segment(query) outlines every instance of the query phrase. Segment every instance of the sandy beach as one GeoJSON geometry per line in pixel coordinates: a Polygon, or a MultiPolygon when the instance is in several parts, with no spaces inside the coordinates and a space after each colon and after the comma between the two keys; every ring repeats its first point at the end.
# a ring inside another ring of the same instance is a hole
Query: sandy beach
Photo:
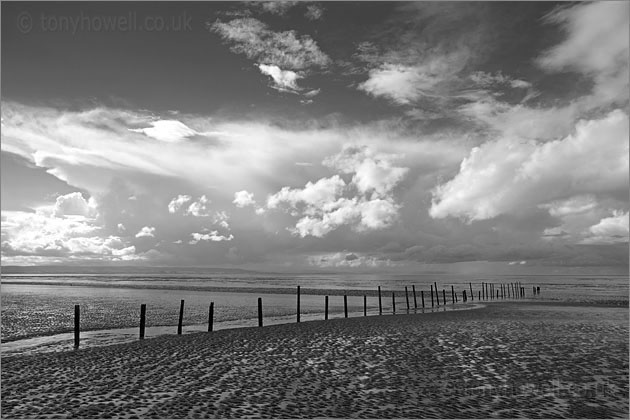
{"type": "Polygon", "coordinates": [[[370,418],[482,418],[495,417],[560,418],[628,418],[628,308],[535,302],[496,302],[476,310],[413,315],[377,316],[227,330],[181,336],[165,336],[133,343],[64,352],[2,358],[2,418],[311,418],[315,417],[370,418]]]}

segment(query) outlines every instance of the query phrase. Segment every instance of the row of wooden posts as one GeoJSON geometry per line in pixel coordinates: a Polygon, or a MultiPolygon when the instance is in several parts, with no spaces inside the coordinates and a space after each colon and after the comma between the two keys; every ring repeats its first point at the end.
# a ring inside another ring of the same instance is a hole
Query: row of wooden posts
{"type": "MultiPolygon", "coordinates": [[[[520,282],[515,283],[499,284],[497,288],[494,283],[482,282],[481,288],[478,292],[478,300],[489,300],[511,298],[525,298],[525,287],[521,286],[520,282]]],[[[74,330],[74,347],[78,349],[80,340],[80,305],[75,305],[74,330]]],[[[144,339],[146,320],[146,304],[141,304],[139,334],[139,339],[144,339]]],[[[431,307],[440,306],[439,294],[436,281],[430,286],[431,302],[431,307]]],[[[185,301],[181,299],[177,334],[182,335],[184,308],[185,301]]],[[[214,302],[210,302],[208,320],[208,332],[213,331],[214,311],[214,302]]],[[[263,327],[262,298],[258,297],[258,326],[263,327]]],[[[300,300],[301,288],[297,285],[297,322],[300,323],[300,300]]],[[[381,286],[378,286],[379,315],[383,314],[381,286]]],[[[325,306],[324,319],[328,321],[329,307],[329,296],[325,295],[325,306]]],[[[418,304],[415,284],[412,288],[414,309],[418,309],[418,304]]],[[[452,285],[451,288],[451,304],[460,302],[452,285]]],[[[407,285],[405,287],[405,294],[407,311],[411,310],[407,285]]],[[[347,295],[344,295],[344,317],[348,319],[348,312],[347,295]]],[[[396,315],[396,307],[395,292],[392,291],[392,313],[396,315]]],[[[367,296],[363,294],[363,314],[367,317],[367,296]]],[[[442,289],[442,305],[447,305],[446,290],[442,289]]],[[[473,284],[469,282],[470,294],[470,300],[474,302],[473,284]]],[[[467,291],[462,290],[462,301],[467,303],[468,299],[467,291]]],[[[422,309],[425,308],[424,291],[420,291],[422,309]]],[[[533,286],[533,295],[540,295],[540,287],[533,286]]]]}

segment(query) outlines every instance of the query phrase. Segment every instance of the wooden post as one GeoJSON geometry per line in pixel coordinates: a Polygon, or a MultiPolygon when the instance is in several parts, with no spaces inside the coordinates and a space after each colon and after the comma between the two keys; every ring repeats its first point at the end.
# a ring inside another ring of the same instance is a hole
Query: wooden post
{"type": "Polygon", "coordinates": [[[183,312],[184,314],[184,300],[182,299],[180,303],[180,310],[179,317],[178,328],[177,332],[179,336],[180,335],[182,334],[183,312]]]}
{"type": "Polygon", "coordinates": [[[74,322],[74,347],[77,348],[79,347],[80,337],[80,305],[75,305],[74,322]]]}
{"type": "Polygon", "coordinates": [[[443,289],[443,304],[446,305],[445,289],[443,289]]]}
{"type": "Polygon", "coordinates": [[[297,323],[301,322],[300,321],[300,286],[297,286],[297,323]]]}
{"type": "Polygon", "coordinates": [[[424,297],[424,293],[421,289],[421,295],[422,307],[424,310],[425,306],[424,297]]]}
{"type": "Polygon", "coordinates": [[[463,290],[463,302],[467,302],[467,295],[466,290],[463,290]]]}
{"type": "Polygon", "coordinates": [[[263,317],[262,302],[262,298],[259,297],[258,300],[258,323],[259,327],[263,327],[263,317]]]}
{"type": "Polygon", "coordinates": [[[478,294],[478,300],[481,301],[481,292],[479,289],[478,294]]]}
{"type": "Polygon", "coordinates": [[[139,337],[140,339],[144,339],[145,334],[145,330],[146,310],[146,304],[141,304],[140,318],[139,337]]]}
{"type": "Polygon", "coordinates": [[[537,287],[536,291],[537,290],[536,294],[539,295],[540,295],[540,288],[538,285],[537,287]]]}
{"type": "Polygon", "coordinates": [[[367,316],[367,296],[365,295],[363,296],[364,300],[363,298],[364,304],[364,316],[367,316]]]}
{"type": "Polygon", "coordinates": [[[452,296],[452,304],[455,304],[455,296],[454,287],[452,284],[451,288],[452,296]]]}
{"type": "MultiPolygon", "coordinates": [[[[429,286],[431,287],[431,298],[432,308],[434,307],[434,303],[433,290],[433,285],[429,286]]],[[[437,294],[437,291],[436,292],[437,294]]]]}
{"type": "MultiPolygon", "coordinates": [[[[439,294],[437,286],[437,284],[435,281],[434,283],[436,294],[436,302],[438,307],[440,305],[439,298],[439,294]]],[[[444,304],[447,302],[443,302],[444,304]]]]}
{"type": "Polygon", "coordinates": [[[382,307],[381,290],[381,286],[378,286],[378,292],[379,310],[379,315],[382,315],[382,307]]]}
{"type": "Polygon", "coordinates": [[[208,328],[208,332],[212,332],[213,331],[213,327],[214,309],[214,302],[211,302],[209,308],[208,328]]]}
{"type": "Polygon", "coordinates": [[[481,285],[481,291],[482,297],[485,301],[485,289],[484,282],[482,282],[481,285]]]}
{"type": "Polygon", "coordinates": [[[537,294],[536,293],[536,290],[534,285],[533,287],[533,295],[537,294]]]}
{"type": "Polygon", "coordinates": [[[394,315],[396,313],[395,300],[395,292],[392,292],[392,309],[394,315]]]}
{"type": "Polygon", "coordinates": [[[344,295],[344,317],[347,318],[348,318],[348,314],[347,301],[347,295],[344,295]]]}
{"type": "Polygon", "coordinates": [[[416,294],[415,285],[412,285],[412,290],[414,302],[414,309],[417,309],[417,298],[416,294]]]}
{"type": "Polygon", "coordinates": [[[470,292],[471,301],[475,300],[474,299],[473,294],[472,284],[473,283],[469,282],[470,292]]]}
{"type": "Polygon", "coordinates": [[[485,289],[486,296],[486,300],[490,299],[489,298],[489,289],[487,281],[485,284],[486,290],[485,289]]]}
{"type": "Polygon", "coordinates": [[[327,296],[325,296],[325,320],[328,320],[328,309],[329,297],[327,296]]]}
{"type": "Polygon", "coordinates": [[[410,309],[410,306],[408,294],[408,288],[409,287],[405,286],[405,293],[406,301],[407,311],[411,310],[410,309]]]}

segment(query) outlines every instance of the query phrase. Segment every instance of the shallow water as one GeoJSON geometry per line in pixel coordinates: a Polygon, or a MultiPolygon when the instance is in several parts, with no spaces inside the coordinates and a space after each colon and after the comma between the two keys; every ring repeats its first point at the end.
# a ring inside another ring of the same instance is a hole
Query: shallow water
{"type": "MultiPolygon", "coordinates": [[[[380,277],[361,275],[286,276],[265,274],[238,274],[191,275],[151,275],[127,274],[105,275],[3,275],[1,288],[2,318],[2,353],[53,351],[70,348],[74,323],[74,304],[81,305],[82,346],[103,345],[137,338],[141,303],[147,304],[146,337],[164,334],[176,334],[181,299],[185,300],[184,331],[207,331],[209,303],[214,302],[214,329],[257,326],[257,298],[262,297],[265,324],[296,322],[296,285],[302,288],[300,311],[302,320],[324,319],[324,295],[329,295],[329,317],[343,317],[343,293],[348,294],[348,309],[351,316],[363,316],[363,295],[367,295],[367,310],[369,315],[378,314],[377,284],[382,286],[382,307],[384,313],[392,313],[392,293],[394,291],[398,313],[406,310],[405,286],[408,290],[410,308],[422,308],[421,295],[423,291],[427,310],[431,308],[430,285],[437,281],[439,290],[446,290],[447,307],[452,307],[451,284],[454,288],[461,306],[463,290],[469,295],[471,286],[476,302],[483,281],[495,284],[521,282],[529,299],[593,302],[613,302],[628,306],[628,276],[509,276],[483,277],[448,275],[443,276],[429,275],[380,277]],[[541,286],[541,296],[532,296],[532,287],[541,286]],[[416,287],[416,303],[413,298],[411,285],[416,287]]],[[[440,292],[440,304],[444,295],[440,292]]]]}

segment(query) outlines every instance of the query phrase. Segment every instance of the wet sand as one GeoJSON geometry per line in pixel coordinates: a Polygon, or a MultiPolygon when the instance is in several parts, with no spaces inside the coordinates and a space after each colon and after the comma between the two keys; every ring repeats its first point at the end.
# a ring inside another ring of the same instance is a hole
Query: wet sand
{"type": "Polygon", "coordinates": [[[528,302],[489,303],[484,309],[415,315],[375,316],[219,331],[178,336],[165,336],[132,343],[64,352],[2,357],[2,418],[260,418],[356,417],[361,418],[472,418],[505,417],[552,418],[628,418],[628,308],[528,302]]]}

